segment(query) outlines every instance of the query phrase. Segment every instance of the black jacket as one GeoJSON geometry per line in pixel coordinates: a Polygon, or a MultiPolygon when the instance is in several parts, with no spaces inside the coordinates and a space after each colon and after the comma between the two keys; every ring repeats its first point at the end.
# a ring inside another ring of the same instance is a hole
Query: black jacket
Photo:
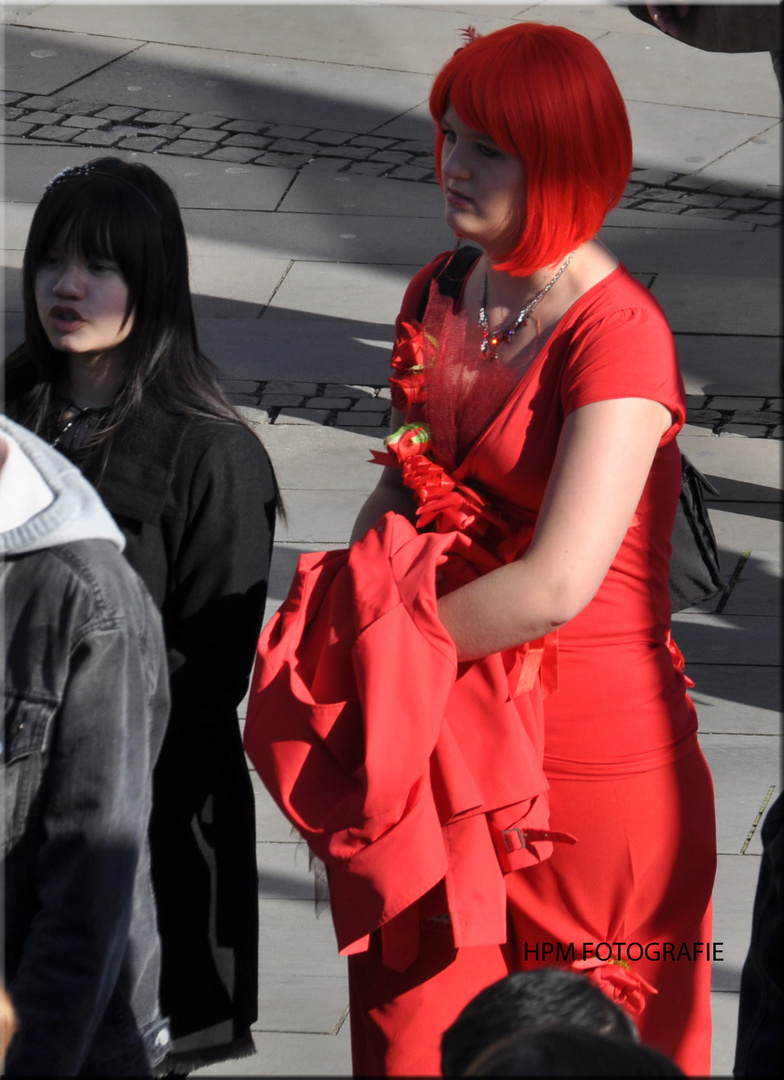
{"type": "MultiPolygon", "coordinates": [[[[162,613],[170,670],[171,718],[154,776],[154,798],[150,829],[153,880],[162,945],[161,1008],[169,1017],[177,1060],[191,1068],[253,1052],[250,1024],[257,1018],[258,886],[255,845],[255,806],[236,713],[246,690],[264,610],[274,530],[277,488],[270,460],[256,436],[240,423],[170,413],[148,396],[138,414],[118,429],[98,490],[127,540],[126,557],[143,579],[162,613]]],[[[23,371],[7,383],[7,402],[11,416],[27,388],[23,371]]]]}
{"type": "Polygon", "coordinates": [[[251,431],[235,423],[170,414],[151,402],[118,432],[98,491],[127,538],[126,556],[143,579],[163,614],[172,684],[171,728],[178,729],[233,720],[245,694],[264,609],[274,528],[276,485],[267,453],[251,431]]]}
{"type": "Polygon", "coordinates": [[[236,715],[246,690],[264,610],[275,520],[276,483],[268,456],[253,432],[237,423],[175,415],[149,400],[118,432],[98,490],[127,539],[126,557],[143,579],[162,612],[170,671],[172,706],[169,726],[155,773],[151,837],[153,877],[163,949],[161,1006],[170,1018],[175,1051],[191,1066],[253,1052],[250,1025],[257,1018],[258,912],[254,801],[236,715]]]}

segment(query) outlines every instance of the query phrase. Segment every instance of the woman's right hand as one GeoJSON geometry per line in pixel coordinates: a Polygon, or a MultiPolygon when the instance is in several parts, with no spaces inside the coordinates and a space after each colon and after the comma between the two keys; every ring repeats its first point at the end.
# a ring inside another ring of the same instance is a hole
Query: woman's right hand
{"type": "MultiPolygon", "coordinates": [[[[385,466],[383,472],[376,486],[363,505],[358,515],[350,537],[350,544],[360,538],[381,518],[390,511],[400,514],[413,523],[416,521],[416,505],[412,492],[405,486],[399,469],[385,466]]],[[[397,431],[406,420],[403,413],[393,408],[391,416],[391,432],[397,431]]]]}

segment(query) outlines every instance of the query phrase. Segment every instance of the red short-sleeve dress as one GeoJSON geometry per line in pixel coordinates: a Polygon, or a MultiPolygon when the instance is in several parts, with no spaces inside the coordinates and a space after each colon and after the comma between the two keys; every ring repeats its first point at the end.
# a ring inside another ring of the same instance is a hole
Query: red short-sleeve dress
{"type": "MultiPolygon", "coordinates": [[[[570,307],[530,365],[518,374],[496,363],[497,374],[476,366],[467,378],[458,342],[472,342],[463,317],[432,288],[424,324],[446,348],[428,375],[427,417],[432,433],[432,453],[457,479],[468,483],[512,519],[530,527],[541,506],[565,417],[575,408],[606,399],[641,397],[659,401],[669,409],[674,421],[660,442],[640,503],[622,544],[594,600],[557,633],[557,688],[545,698],[545,773],[550,784],[551,828],[574,834],[576,845],[557,844],[550,860],[507,876],[512,967],[528,968],[567,957],[576,961],[613,958],[627,964],[656,988],[638,1021],[642,1039],[673,1057],[688,1074],[708,1074],[710,1062],[710,987],[711,897],[716,861],[714,801],[710,774],[697,742],[697,715],[688,694],[682,658],[670,637],[669,544],[680,488],[680,455],[674,438],[685,420],[685,396],[672,335],[663,313],[647,289],[620,265],[570,307]]],[[[400,319],[415,320],[421,292],[437,263],[418,273],[406,295],[400,319]]]]}

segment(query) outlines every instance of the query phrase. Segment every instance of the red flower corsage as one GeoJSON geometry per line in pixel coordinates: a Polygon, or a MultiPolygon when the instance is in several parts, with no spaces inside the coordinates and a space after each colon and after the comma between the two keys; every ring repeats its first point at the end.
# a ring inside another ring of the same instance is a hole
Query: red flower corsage
{"type": "MultiPolygon", "coordinates": [[[[432,500],[452,491],[455,487],[455,483],[442,467],[424,454],[408,456],[402,463],[402,474],[404,483],[414,494],[420,507],[420,515],[424,507],[432,500]]],[[[427,523],[420,518],[420,524],[423,528],[427,523]]]]}
{"type": "Polygon", "coordinates": [[[424,423],[408,423],[403,425],[395,432],[385,438],[384,443],[394,455],[398,462],[402,464],[409,457],[426,454],[430,447],[430,431],[428,425],[424,423]]]}
{"type": "Polygon", "coordinates": [[[683,674],[685,684],[687,688],[693,688],[695,685],[694,681],[685,673],[685,657],[677,644],[672,637],[671,630],[668,630],[665,643],[671,655],[675,669],[683,674]]]}
{"type": "Polygon", "coordinates": [[[612,1000],[633,1017],[639,1016],[645,1008],[647,995],[659,993],[656,989],[627,965],[624,961],[616,960],[603,961],[595,957],[572,963],[568,969],[585,975],[587,979],[601,990],[612,1000]]]}
{"type": "Polygon", "coordinates": [[[455,481],[441,465],[428,456],[430,445],[430,428],[425,422],[406,423],[395,432],[385,438],[386,452],[371,451],[374,463],[400,468],[405,485],[413,492],[419,505],[418,516],[420,529],[434,523],[438,531],[465,530],[473,528],[478,535],[485,535],[491,527],[497,529],[497,538],[502,539],[509,536],[511,530],[500,514],[492,509],[484,498],[476,491],[455,481]]]}
{"type": "Polygon", "coordinates": [[[437,344],[436,339],[418,323],[403,322],[400,326],[395,349],[391,361],[393,373],[390,377],[392,403],[395,409],[404,412],[412,405],[424,403],[426,397],[425,384],[425,365],[433,358],[437,344]]]}

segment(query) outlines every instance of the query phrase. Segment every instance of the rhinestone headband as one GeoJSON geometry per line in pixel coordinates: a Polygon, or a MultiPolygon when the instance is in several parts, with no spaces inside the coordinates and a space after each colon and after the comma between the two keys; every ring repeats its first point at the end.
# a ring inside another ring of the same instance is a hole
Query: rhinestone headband
{"type": "Polygon", "coordinates": [[[151,208],[160,221],[161,216],[158,209],[144,191],[131,181],[123,177],[102,171],[100,168],[96,168],[93,163],[88,162],[83,164],[66,167],[53,177],[47,184],[44,190],[44,195],[48,194],[57,187],[66,182],[79,177],[94,176],[100,176],[121,183],[135,191],[151,208]]]}

